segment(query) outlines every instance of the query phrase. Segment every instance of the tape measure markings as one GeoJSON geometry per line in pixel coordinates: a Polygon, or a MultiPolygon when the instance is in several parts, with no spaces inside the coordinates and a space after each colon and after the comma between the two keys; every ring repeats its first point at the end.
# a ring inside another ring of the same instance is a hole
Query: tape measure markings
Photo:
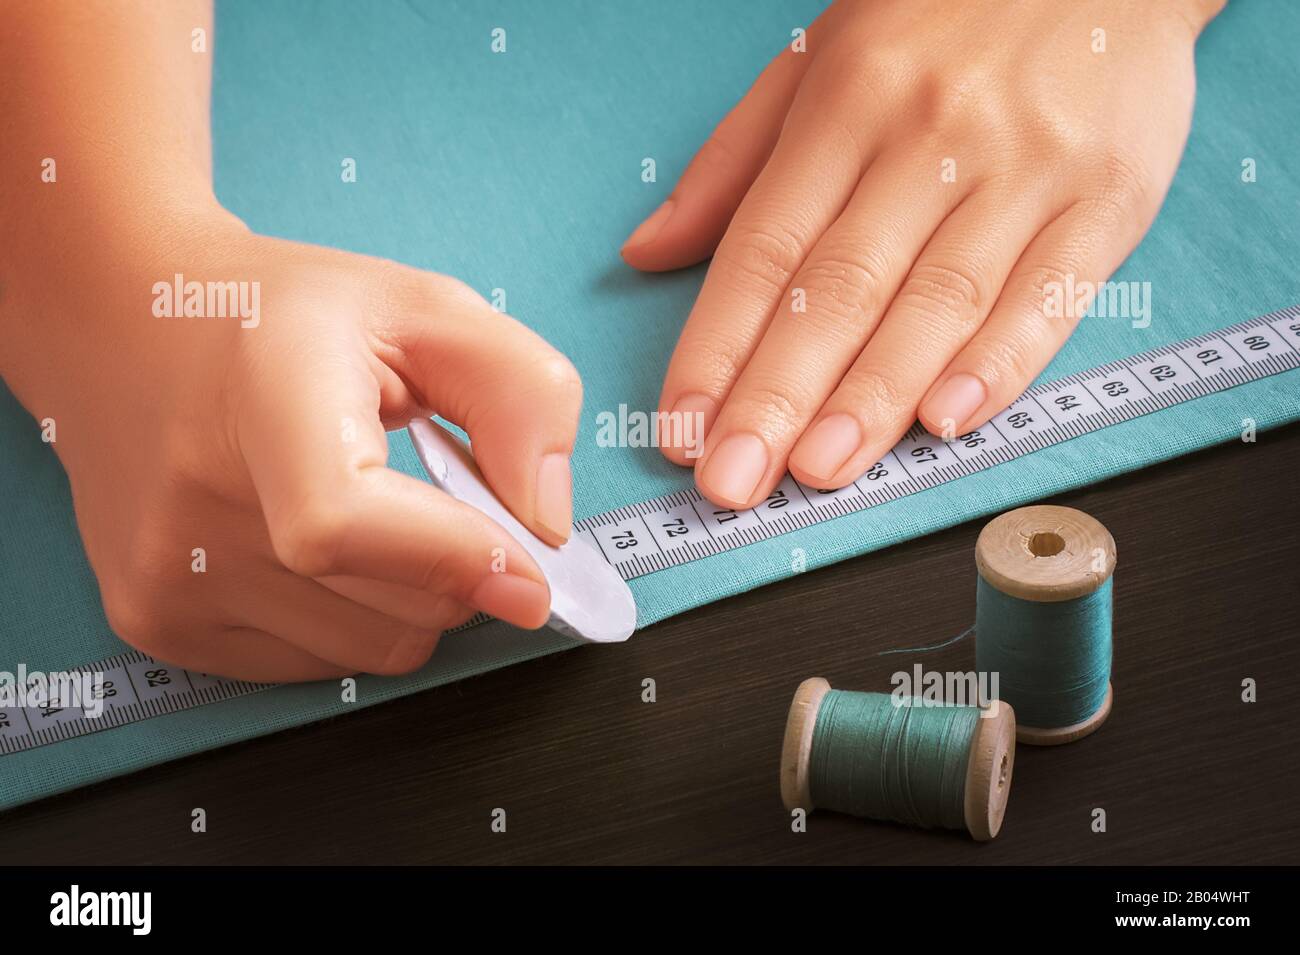
{"type": "Polygon", "coordinates": [[[99,717],[88,717],[83,707],[5,707],[0,710],[0,756],[70,739],[122,725],[268,689],[272,684],[258,684],[199,674],[158,662],[142,652],[131,650],[95,663],[72,668],[64,672],[76,675],[103,674],[103,710],[99,717]]]}
{"type": "MultiPolygon", "coordinates": [[[[839,490],[824,492],[803,486],[787,474],[764,503],[745,512],[716,507],[691,488],[580,520],[575,526],[627,580],[729,551],[841,517],[1004,464],[1050,446],[1204,396],[1300,368],[1300,305],[1035,386],[985,426],[948,442],[934,438],[916,424],[888,454],[857,481],[839,490]]],[[[104,674],[103,714],[93,719],[80,707],[6,707],[0,710],[0,756],[266,690],[272,685],[225,679],[172,667],[134,650],[66,671],[75,674],[104,674]]],[[[489,619],[478,614],[456,630],[474,626],[489,619]]]]}
{"type": "Polygon", "coordinates": [[[949,442],[939,441],[916,424],[896,447],[854,484],[829,493],[803,486],[788,475],[762,505],[742,513],[713,505],[692,488],[587,518],[576,525],[627,580],[728,551],[915,493],[1103,428],[1300,366],[1300,321],[1300,307],[1294,307],[1034,387],[985,426],[949,442]]]}

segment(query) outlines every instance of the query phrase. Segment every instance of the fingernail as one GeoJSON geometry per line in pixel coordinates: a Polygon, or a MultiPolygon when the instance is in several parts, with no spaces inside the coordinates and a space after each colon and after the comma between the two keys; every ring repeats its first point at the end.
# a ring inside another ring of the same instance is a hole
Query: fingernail
{"type": "Polygon", "coordinates": [[[760,438],[753,434],[742,433],[728,436],[713,451],[699,477],[700,484],[718,498],[741,506],[751,497],[767,470],[768,456],[766,447],[760,438]]]}
{"type": "Polygon", "coordinates": [[[534,629],[543,625],[549,617],[550,593],[546,586],[533,580],[509,573],[490,573],[475,589],[469,600],[474,607],[492,616],[512,624],[529,629],[534,629]]]}
{"type": "Polygon", "coordinates": [[[623,245],[623,250],[643,245],[653,241],[671,216],[676,202],[672,199],[668,199],[663,203],[646,219],[636,228],[623,245]]]}
{"type": "Polygon", "coordinates": [[[848,414],[837,413],[823,419],[801,438],[790,457],[790,464],[810,476],[822,480],[829,480],[845,463],[861,444],[861,430],[856,420],[848,414]]]}
{"type": "Polygon", "coordinates": [[[661,428],[660,445],[682,450],[684,457],[692,460],[700,457],[703,451],[704,440],[716,410],[716,402],[704,395],[694,393],[681,396],[672,408],[667,442],[661,428]]]}
{"type": "Polygon", "coordinates": [[[538,469],[535,508],[535,520],[560,542],[567,541],[572,531],[572,488],[571,473],[568,456],[562,453],[553,453],[543,456],[538,469]]]}
{"type": "Polygon", "coordinates": [[[922,411],[927,422],[938,425],[942,430],[957,429],[986,401],[987,393],[985,385],[978,377],[964,373],[959,373],[949,378],[929,400],[922,411]]]}

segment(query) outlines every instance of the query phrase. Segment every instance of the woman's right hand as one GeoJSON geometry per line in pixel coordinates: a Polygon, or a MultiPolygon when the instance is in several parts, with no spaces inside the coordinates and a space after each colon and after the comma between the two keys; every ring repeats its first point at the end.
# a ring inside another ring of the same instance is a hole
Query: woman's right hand
{"type": "Polygon", "coordinates": [[[7,341],[0,371],[36,421],[53,421],[54,446],[70,478],[77,519],[110,625],[123,640],[162,660],[197,671],[268,682],[320,679],[361,671],[392,675],[417,669],[431,656],[441,633],[480,610],[523,627],[539,627],[548,618],[549,592],[544,576],[526,551],[490,518],[425,483],[387,468],[386,431],[433,412],[461,425],[472,437],[477,462],[494,491],[522,522],[549,543],[562,543],[572,530],[569,463],[581,404],[581,381],[569,361],[529,329],[496,311],[459,281],[386,261],[255,235],[218,208],[163,229],[122,231],[121,248],[98,248],[64,262],[61,282],[49,282],[49,265],[6,284],[0,312],[7,341]],[[183,298],[167,312],[164,291],[179,273],[187,283],[236,283],[250,306],[257,288],[258,315],[186,318],[183,298]]]}

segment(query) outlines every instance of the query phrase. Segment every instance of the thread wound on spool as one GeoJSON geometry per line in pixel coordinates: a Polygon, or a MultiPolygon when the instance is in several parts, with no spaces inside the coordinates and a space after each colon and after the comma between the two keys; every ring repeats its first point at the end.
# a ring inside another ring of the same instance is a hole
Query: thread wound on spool
{"type": "Polygon", "coordinates": [[[1088,515],[1071,508],[1044,505],[1017,509],[995,518],[983,529],[976,547],[977,581],[976,648],[978,671],[998,674],[1000,696],[1016,708],[1020,741],[1045,744],[1077,739],[1095,730],[1110,712],[1110,676],[1112,645],[1112,576],[1116,560],[1115,542],[1105,527],[1088,515]]]}
{"type": "Polygon", "coordinates": [[[974,707],[927,706],[916,700],[897,701],[886,693],[856,693],[832,690],[824,697],[815,728],[811,766],[811,793],[816,804],[861,817],[889,820],[920,827],[960,828],[964,826],[964,789],[970,746],[979,712],[974,707]]]}
{"type": "Polygon", "coordinates": [[[965,828],[979,840],[991,839],[999,830],[1005,809],[1014,758],[1015,715],[1009,705],[997,703],[997,710],[984,715],[975,707],[933,705],[914,698],[900,701],[890,694],[835,691],[822,679],[805,680],[794,696],[787,724],[781,774],[783,800],[789,809],[818,807],[871,819],[888,820],[921,827],[965,828]]]}
{"type": "Polygon", "coordinates": [[[1109,687],[1111,655],[1110,615],[1111,581],[1092,593],[1068,602],[1040,603],[1008,597],[980,578],[977,583],[977,670],[999,675],[999,695],[1013,704],[1020,720],[1025,726],[1045,728],[1070,726],[1085,720],[1100,709],[1109,687]]]}

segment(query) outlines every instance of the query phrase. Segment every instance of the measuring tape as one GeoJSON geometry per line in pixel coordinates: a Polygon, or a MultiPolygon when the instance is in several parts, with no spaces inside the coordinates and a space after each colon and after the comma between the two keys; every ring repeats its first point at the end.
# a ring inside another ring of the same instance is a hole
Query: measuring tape
{"type": "MultiPolygon", "coordinates": [[[[692,488],[587,518],[575,524],[626,580],[719,554],[853,513],[996,466],[1053,445],[1204,396],[1300,368],[1300,306],[1294,306],[1214,332],[1034,387],[986,425],[949,441],[939,441],[916,424],[896,447],[854,483],[832,492],[807,488],[788,475],[762,504],[745,512],[719,508],[692,488]]],[[[192,672],[158,662],[136,650],[66,672],[75,675],[102,674],[102,714],[91,718],[80,706],[6,707],[0,710],[0,756],[268,689],[270,685],[231,680],[192,672]]],[[[480,614],[457,630],[486,621],[480,614]]]]}

